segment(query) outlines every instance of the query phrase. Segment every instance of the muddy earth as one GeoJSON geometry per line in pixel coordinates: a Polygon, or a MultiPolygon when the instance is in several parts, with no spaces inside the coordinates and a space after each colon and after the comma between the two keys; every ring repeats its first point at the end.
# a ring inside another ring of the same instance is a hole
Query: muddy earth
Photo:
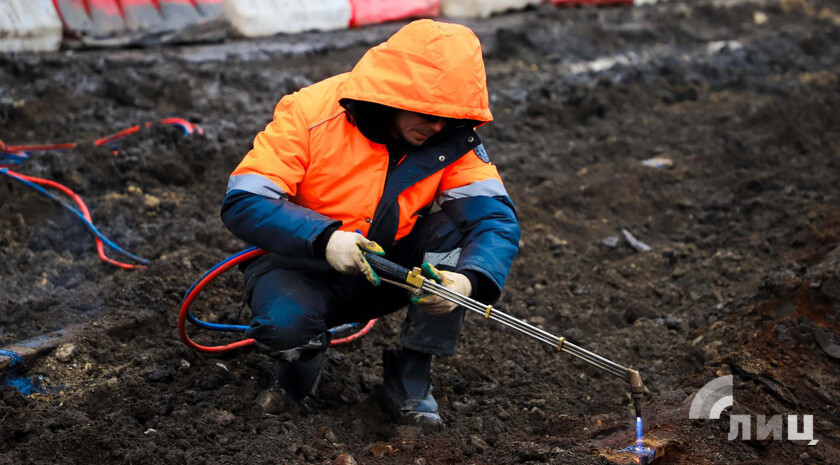
{"type": "MultiPolygon", "coordinates": [[[[468,23],[483,41],[494,122],[479,131],[518,208],[523,230],[521,250],[498,308],[638,371],[650,390],[643,403],[645,437],[658,449],[657,464],[840,464],[840,179],[840,8],[834,1],[784,1],[692,1],[631,8],[557,10],[547,6],[468,23]],[[708,382],[721,375],[734,375],[734,404],[717,420],[689,420],[691,397],[708,382]],[[791,440],[786,417],[780,439],[756,439],[757,416],[793,415],[800,430],[811,414],[816,445],[791,440]],[[749,415],[752,440],[728,439],[731,415],[749,415]],[[639,252],[620,234],[623,228],[651,249],[639,252]],[[671,166],[649,167],[641,162],[654,157],[669,159],[671,166]]],[[[318,410],[304,417],[266,413],[255,401],[271,379],[271,359],[251,348],[213,356],[187,349],[177,337],[177,313],[186,288],[214,264],[245,247],[220,224],[219,209],[228,178],[283,94],[351,68],[367,48],[385,39],[402,24],[394,23],[364,29],[161,49],[100,50],[0,57],[0,138],[8,144],[87,141],[74,151],[37,153],[16,171],[65,183],[87,201],[97,226],[119,245],[152,261],[146,270],[125,271],[98,261],[92,237],[80,221],[57,203],[3,176],[0,186],[0,347],[18,344],[60,331],[58,347],[32,360],[24,370],[5,372],[5,383],[30,382],[30,396],[11,386],[0,387],[0,464],[385,464],[632,463],[616,451],[634,443],[633,407],[625,382],[474,314],[468,316],[457,355],[433,362],[433,385],[447,428],[438,432],[391,424],[376,400],[383,348],[397,346],[401,312],[384,318],[361,340],[331,349],[318,410]],[[152,127],[124,139],[117,155],[88,142],[134,124],[172,116],[201,124],[205,134],[185,137],[173,127],[152,127]]],[[[215,281],[194,304],[195,314],[213,322],[245,324],[241,274],[234,269],[215,281]]],[[[222,344],[238,337],[189,328],[199,343],[222,344]]]]}

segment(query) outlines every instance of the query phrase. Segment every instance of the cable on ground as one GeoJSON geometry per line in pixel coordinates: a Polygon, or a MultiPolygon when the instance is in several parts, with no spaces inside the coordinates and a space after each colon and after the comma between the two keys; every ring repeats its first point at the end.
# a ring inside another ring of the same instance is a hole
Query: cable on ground
{"type": "MultiPolygon", "coordinates": [[[[226,258],[214,266],[195,282],[191,286],[186,293],[180,309],[178,321],[178,333],[182,341],[189,347],[202,352],[213,353],[220,353],[255,344],[255,340],[250,338],[223,345],[209,346],[199,344],[192,340],[187,333],[186,326],[187,321],[203,329],[227,332],[245,332],[249,327],[245,325],[234,325],[213,323],[200,320],[190,312],[190,308],[202,290],[217,277],[236,265],[258,257],[268,252],[255,247],[253,247],[239,252],[226,258]]],[[[373,319],[367,322],[362,329],[355,333],[345,337],[332,340],[329,345],[334,346],[348,343],[356,340],[367,334],[374,326],[377,320],[373,319]]],[[[349,324],[330,329],[330,333],[336,333],[356,326],[356,324],[349,324]]]]}

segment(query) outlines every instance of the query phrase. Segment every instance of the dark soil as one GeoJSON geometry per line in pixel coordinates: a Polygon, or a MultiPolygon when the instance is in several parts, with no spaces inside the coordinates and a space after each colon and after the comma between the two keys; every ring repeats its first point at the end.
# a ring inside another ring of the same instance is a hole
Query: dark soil
{"type": "MultiPolygon", "coordinates": [[[[556,10],[547,6],[470,23],[484,43],[494,122],[480,132],[521,214],[523,242],[499,308],[640,372],[651,392],[644,401],[645,433],[661,447],[661,463],[698,464],[840,464],[840,369],[816,339],[840,338],[840,11],[830,0],[719,2],[704,0],[632,8],[556,10]],[[790,440],[727,440],[730,415],[813,415],[816,446],[790,440]],[[703,385],[722,374],[734,374],[735,405],[718,420],[688,420],[689,399],[703,385]],[[639,253],[620,240],[614,248],[601,242],[623,227],[653,249],[639,253]],[[672,168],[649,168],[640,162],[655,156],[672,159],[672,168]]],[[[0,187],[0,347],[74,325],[82,331],[62,351],[38,358],[22,375],[39,378],[45,392],[26,396],[10,387],[0,388],[0,464],[205,464],[346,463],[373,464],[608,463],[611,452],[633,443],[633,414],[626,383],[473,314],[469,316],[457,355],[436,360],[432,379],[447,427],[439,433],[392,425],[373,396],[381,376],[381,349],[397,345],[400,313],[384,319],[361,341],[331,349],[318,412],[302,417],[265,414],[254,400],[270,384],[271,359],[251,349],[213,356],[186,349],[175,332],[182,294],[205,270],[245,246],[224,229],[217,215],[228,177],[283,94],[350,68],[366,49],[390,36],[400,23],[362,29],[212,45],[0,57],[0,136],[7,144],[89,141],[140,122],[178,115],[204,126],[205,135],[183,138],[175,128],[157,127],[125,139],[117,156],[89,145],[73,151],[39,153],[18,171],[63,182],[87,200],[98,227],[119,245],[153,261],[146,270],[122,271],[97,260],[93,240],[78,220],[53,202],[3,177],[0,187]]],[[[240,273],[232,270],[206,290],[193,309],[205,320],[243,324],[240,273]]],[[[232,337],[190,329],[201,343],[223,343],[232,337]]]]}

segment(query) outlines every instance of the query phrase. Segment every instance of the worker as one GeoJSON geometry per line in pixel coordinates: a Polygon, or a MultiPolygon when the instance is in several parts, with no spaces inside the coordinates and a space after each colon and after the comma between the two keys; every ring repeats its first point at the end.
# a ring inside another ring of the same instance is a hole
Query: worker
{"type": "Polygon", "coordinates": [[[442,425],[431,384],[431,356],[454,354],[466,310],[431,294],[410,297],[408,291],[381,282],[361,252],[378,254],[407,268],[426,262],[440,270],[438,278],[447,288],[489,304],[498,300],[518,248],[520,231],[513,204],[474,129],[492,120],[480,43],[472,31],[463,26],[421,19],[405,26],[385,42],[367,51],[352,71],[334,76],[282,97],[274,111],[273,120],[255,138],[253,147],[231,174],[220,215],[227,228],[239,238],[268,252],[244,266],[245,290],[253,318],[246,334],[276,360],[273,389],[300,408],[311,407],[325,362],[324,352],[330,341],[329,328],[345,323],[366,321],[409,307],[400,333],[401,348],[384,350],[382,398],[386,408],[400,424],[442,425]]]}

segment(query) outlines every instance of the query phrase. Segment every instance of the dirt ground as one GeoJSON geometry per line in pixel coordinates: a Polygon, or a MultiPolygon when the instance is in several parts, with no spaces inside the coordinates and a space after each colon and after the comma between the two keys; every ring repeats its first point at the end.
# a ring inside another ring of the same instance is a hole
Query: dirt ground
{"type": "MultiPolygon", "coordinates": [[[[630,8],[556,10],[548,6],[469,23],[484,45],[494,122],[479,131],[518,208],[523,230],[521,250],[498,308],[624,365],[639,369],[650,391],[644,402],[645,436],[660,447],[658,464],[840,464],[840,372],[837,358],[840,327],[840,9],[834,1],[697,1],[630,8]],[[813,415],[815,444],[782,440],[728,440],[730,414],[751,415],[813,415]],[[734,375],[734,405],[718,420],[689,420],[690,396],[723,373],[734,375]],[[652,248],[639,253],[618,237],[623,227],[652,248]],[[674,165],[657,169],[641,164],[651,157],[667,157],[674,165]]],[[[350,68],[366,49],[394,33],[400,23],[362,29],[210,45],[0,57],[0,139],[9,144],[88,141],[140,122],[178,115],[204,126],[205,134],[185,138],[174,128],[155,127],[125,139],[118,155],[87,145],[72,151],[39,153],[18,171],[63,182],[87,200],[98,228],[120,245],[152,261],[147,270],[123,271],[100,262],[84,225],[54,202],[4,177],[0,183],[0,347],[71,326],[80,332],[59,350],[41,357],[17,375],[36,381],[41,392],[26,396],[11,387],[0,387],[0,464],[394,464],[625,463],[627,458],[612,453],[633,443],[633,413],[626,383],[474,314],[468,316],[457,355],[433,363],[433,385],[447,428],[435,433],[391,424],[373,396],[381,377],[381,349],[397,345],[401,313],[385,318],[362,340],[331,349],[318,412],[302,417],[265,414],[254,402],[271,378],[271,359],[251,349],[211,356],[186,349],[176,334],[178,308],[185,291],[206,269],[245,246],[221,225],[218,214],[228,177],[283,94],[350,68]]],[[[249,310],[241,310],[241,274],[233,270],[214,282],[194,306],[196,314],[210,321],[245,324],[249,310]]],[[[234,336],[189,329],[201,343],[223,343],[234,336]]]]}

